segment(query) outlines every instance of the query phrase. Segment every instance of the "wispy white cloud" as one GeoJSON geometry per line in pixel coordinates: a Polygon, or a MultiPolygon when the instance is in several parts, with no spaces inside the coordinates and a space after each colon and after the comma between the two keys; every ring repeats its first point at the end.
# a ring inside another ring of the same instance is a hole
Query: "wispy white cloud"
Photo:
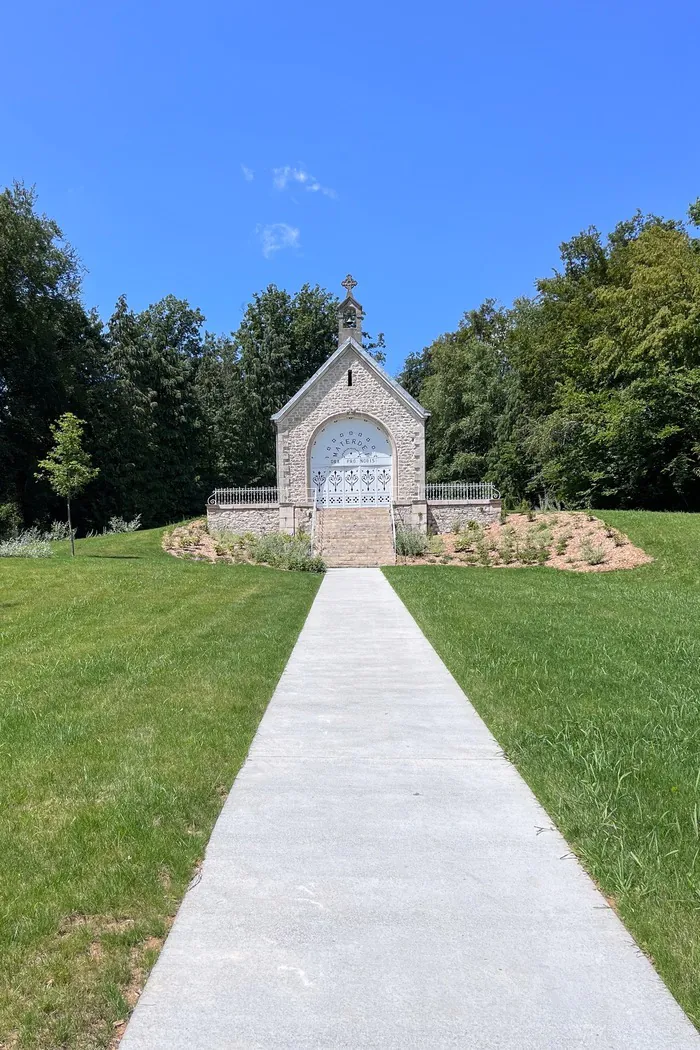
{"type": "Polygon", "coordinates": [[[273,169],[273,184],[277,190],[284,190],[290,182],[300,184],[307,192],[318,193],[334,199],[337,195],[336,191],[328,187],[323,186],[316,178],[302,168],[285,166],[273,169]]]}
{"type": "Polygon", "coordinates": [[[257,225],[256,232],[260,241],[263,255],[268,259],[283,248],[294,248],[299,246],[300,230],[285,223],[273,223],[264,225],[257,225]]]}
{"type": "Polygon", "coordinates": [[[253,181],[254,177],[254,171],[245,165],[241,164],[240,166],[244,179],[249,182],[253,181]]]}

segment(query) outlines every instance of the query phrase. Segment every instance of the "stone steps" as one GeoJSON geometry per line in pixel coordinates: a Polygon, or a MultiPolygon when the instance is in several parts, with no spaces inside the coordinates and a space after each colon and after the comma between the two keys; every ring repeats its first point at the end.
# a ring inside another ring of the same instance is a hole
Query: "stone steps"
{"type": "Polygon", "coordinates": [[[390,511],[386,508],[361,508],[324,508],[317,511],[316,536],[315,550],[323,559],[328,567],[372,567],[395,564],[395,554],[393,549],[390,511]]]}

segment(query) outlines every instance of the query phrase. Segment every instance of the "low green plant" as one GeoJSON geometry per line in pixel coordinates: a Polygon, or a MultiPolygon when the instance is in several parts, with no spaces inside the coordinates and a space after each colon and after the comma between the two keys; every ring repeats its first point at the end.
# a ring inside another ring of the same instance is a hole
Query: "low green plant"
{"type": "Polygon", "coordinates": [[[606,559],[606,553],[604,547],[592,543],[588,538],[581,542],[580,549],[580,554],[581,558],[586,564],[593,565],[598,565],[604,563],[606,559]]]}
{"type": "Polygon", "coordinates": [[[243,538],[249,556],[254,562],[282,569],[323,573],[326,565],[320,557],[312,553],[309,537],[302,533],[294,536],[283,533],[270,533],[262,536],[246,534],[243,538]],[[253,539],[246,539],[250,535],[253,539]]]}
{"type": "Polygon", "coordinates": [[[477,546],[484,538],[484,529],[478,522],[472,521],[468,521],[464,529],[455,540],[454,545],[455,551],[462,552],[475,550],[477,546]]]}
{"type": "Polygon", "coordinates": [[[467,533],[465,532],[460,534],[455,538],[454,545],[455,552],[464,552],[473,550],[474,544],[474,539],[467,533]]]}
{"type": "Polygon", "coordinates": [[[396,553],[402,556],[420,556],[424,554],[428,545],[428,541],[426,535],[413,528],[401,526],[396,531],[396,553]]]}
{"type": "Polygon", "coordinates": [[[511,526],[506,526],[503,530],[501,536],[501,542],[497,549],[499,557],[502,563],[506,565],[510,564],[514,561],[516,548],[515,535],[515,531],[511,526]]]}
{"type": "Polygon", "coordinates": [[[451,531],[455,534],[460,534],[462,527],[462,523],[460,519],[456,519],[452,522],[451,531]]]}
{"type": "Polygon", "coordinates": [[[560,556],[565,554],[569,541],[571,538],[570,534],[566,533],[561,535],[556,539],[555,550],[556,554],[560,556]]]}
{"type": "Polygon", "coordinates": [[[245,560],[244,556],[246,552],[246,548],[241,535],[233,532],[216,532],[213,536],[214,545],[217,555],[229,557],[236,561],[245,560]]]}
{"type": "Polygon", "coordinates": [[[140,513],[131,519],[126,519],[120,516],[113,516],[109,520],[107,534],[131,533],[137,531],[141,525],[141,515],[140,513]]]}
{"type": "Polygon", "coordinates": [[[0,558],[47,558],[52,556],[53,552],[51,545],[42,532],[35,527],[21,532],[14,536],[0,542],[0,558]]]}
{"type": "Polygon", "coordinates": [[[499,521],[501,525],[505,525],[507,520],[508,514],[506,507],[502,503],[499,516],[499,521]]]}
{"type": "Polygon", "coordinates": [[[542,512],[546,512],[554,510],[559,511],[563,510],[563,505],[561,501],[551,496],[546,492],[538,496],[538,509],[542,512]]]}
{"type": "Polygon", "coordinates": [[[538,559],[538,546],[529,533],[524,541],[516,545],[516,559],[526,565],[533,565],[537,563],[538,559]]]}
{"type": "Polygon", "coordinates": [[[612,539],[615,546],[618,547],[626,545],[628,541],[624,535],[618,530],[609,526],[605,530],[607,536],[612,539]]]}
{"type": "Polygon", "coordinates": [[[445,550],[445,544],[443,538],[437,534],[428,538],[427,545],[427,549],[430,554],[436,556],[440,556],[444,554],[445,550]]]}
{"type": "Polygon", "coordinates": [[[483,534],[482,535],[475,544],[475,549],[478,563],[485,567],[490,567],[492,563],[490,548],[483,534]]]}
{"type": "Polygon", "coordinates": [[[50,542],[56,542],[66,540],[70,538],[70,529],[67,522],[57,521],[53,521],[48,529],[44,534],[44,538],[50,542]]]}

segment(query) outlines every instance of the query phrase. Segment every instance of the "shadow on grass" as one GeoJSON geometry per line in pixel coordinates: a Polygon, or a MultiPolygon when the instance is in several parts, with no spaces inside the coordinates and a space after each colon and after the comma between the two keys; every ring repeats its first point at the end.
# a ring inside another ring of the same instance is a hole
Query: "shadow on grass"
{"type": "Polygon", "coordinates": [[[143,556],[135,555],[120,555],[98,554],[82,554],[77,556],[80,557],[95,559],[129,560],[143,560],[143,556]]]}

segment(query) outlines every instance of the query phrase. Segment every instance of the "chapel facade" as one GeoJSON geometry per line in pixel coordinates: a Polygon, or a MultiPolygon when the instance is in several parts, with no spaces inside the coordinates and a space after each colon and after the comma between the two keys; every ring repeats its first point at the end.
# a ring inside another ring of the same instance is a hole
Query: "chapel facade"
{"type": "Polygon", "coordinates": [[[277,475],[280,504],[302,506],[315,500],[318,508],[356,509],[393,506],[402,521],[425,525],[425,508],[419,505],[425,500],[425,424],[429,413],[361,347],[363,309],[352,293],[356,283],[349,274],[343,283],[347,293],[338,310],[339,326],[338,348],[301,389],[272,417],[277,431],[277,475]]]}
{"type": "Polygon", "coordinates": [[[357,283],[349,274],[342,283],[346,294],[338,309],[338,346],[332,355],[271,419],[276,429],[276,488],[261,489],[216,489],[207,506],[209,528],[213,531],[310,533],[315,549],[331,564],[382,564],[392,560],[397,526],[421,531],[447,532],[458,522],[496,520],[501,503],[485,490],[477,499],[443,492],[431,493],[425,482],[425,429],[429,413],[396,380],[389,376],[362,344],[363,307],[353,294],[357,283]]]}

